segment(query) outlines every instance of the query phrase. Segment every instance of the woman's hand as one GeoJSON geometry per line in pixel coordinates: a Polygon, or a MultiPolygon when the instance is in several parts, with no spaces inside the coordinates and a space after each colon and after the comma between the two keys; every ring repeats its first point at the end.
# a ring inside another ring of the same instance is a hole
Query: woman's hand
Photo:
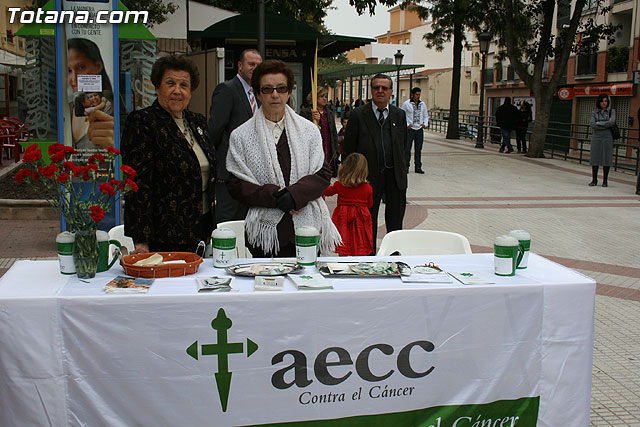
{"type": "Polygon", "coordinates": [[[135,248],[131,253],[132,254],[146,253],[150,252],[149,247],[147,243],[136,243],[134,244],[135,248]]]}
{"type": "Polygon", "coordinates": [[[91,142],[95,145],[105,149],[114,146],[114,117],[100,110],[96,110],[90,114],[88,118],[89,120],[88,137],[91,142]]]}
{"type": "Polygon", "coordinates": [[[313,110],[312,108],[312,117],[314,121],[319,122],[320,122],[321,118],[321,116],[318,110],[313,110]]]}

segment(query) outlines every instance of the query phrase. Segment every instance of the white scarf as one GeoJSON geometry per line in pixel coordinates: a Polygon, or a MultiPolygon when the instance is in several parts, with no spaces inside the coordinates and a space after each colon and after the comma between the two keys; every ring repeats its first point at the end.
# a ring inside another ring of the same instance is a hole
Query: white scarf
{"type": "MultiPolygon", "coordinates": [[[[278,159],[276,146],[271,129],[261,107],[254,116],[231,133],[226,161],[227,170],[239,179],[258,185],[274,184],[280,187],[286,186],[278,159]]],[[[317,126],[295,113],[290,107],[286,106],[284,118],[284,125],[291,156],[290,186],[296,183],[303,177],[314,174],[323,167],[324,154],[321,136],[317,126]]],[[[245,220],[245,227],[249,244],[261,248],[266,253],[276,253],[280,251],[276,227],[285,213],[276,208],[250,207],[245,220]]],[[[296,214],[292,214],[294,229],[304,226],[315,226],[320,232],[320,250],[324,255],[334,251],[336,245],[341,244],[341,237],[331,219],[330,213],[324,200],[320,197],[309,203],[296,214]]]]}

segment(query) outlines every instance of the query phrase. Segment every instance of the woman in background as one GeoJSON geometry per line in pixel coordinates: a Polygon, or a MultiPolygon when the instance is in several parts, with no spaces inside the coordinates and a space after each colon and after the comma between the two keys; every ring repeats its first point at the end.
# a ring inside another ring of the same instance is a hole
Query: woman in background
{"type": "Polygon", "coordinates": [[[611,108],[609,96],[605,94],[600,94],[596,101],[596,109],[592,113],[590,125],[593,130],[591,142],[591,154],[590,163],[592,167],[592,180],[588,186],[595,186],[599,183],[597,178],[599,166],[603,166],[603,187],[608,187],[608,176],[613,156],[613,138],[611,132],[611,128],[615,123],[615,110],[611,108]]]}
{"type": "MultiPolygon", "coordinates": [[[[317,89],[317,109],[314,110],[310,108],[300,114],[305,118],[318,124],[320,130],[325,158],[326,163],[330,165],[332,169],[332,175],[337,177],[338,157],[338,138],[335,121],[335,114],[328,106],[328,92],[326,88],[321,87],[317,89]]],[[[307,95],[307,104],[312,106],[312,92],[307,95]]]]}
{"type": "Polygon", "coordinates": [[[526,133],[527,133],[529,124],[532,120],[532,112],[531,107],[529,103],[524,100],[520,105],[520,115],[519,120],[516,126],[516,131],[517,153],[527,153],[527,148],[526,133]]]}

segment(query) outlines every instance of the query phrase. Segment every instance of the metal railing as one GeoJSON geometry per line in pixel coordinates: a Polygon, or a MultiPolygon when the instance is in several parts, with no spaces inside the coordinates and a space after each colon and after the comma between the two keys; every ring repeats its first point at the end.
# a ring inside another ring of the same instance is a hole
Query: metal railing
{"type": "MultiPolygon", "coordinates": [[[[580,163],[588,162],[590,152],[592,131],[589,125],[550,121],[544,149],[545,154],[552,158],[559,157],[565,160],[574,160],[580,163]]],[[[640,134],[640,129],[626,128],[620,127],[621,138],[614,141],[613,152],[613,169],[633,171],[637,174],[639,170],[640,136],[630,136],[630,132],[640,134]]],[[[459,113],[459,128],[460,138],[476,140],[479,126],[477,114],[459,113]]],[[[483,127],[484,135],[484,143],[501,144],[501,134],[494,117],[487,117],[483,127]]],[[[429,113],[429,130],[447,134],[449,113],[445,111],[429,113]]],[[[531,123],[526,135],[527,142],[530,143],[533,123],[531,123]]],[[[516,144],[514,138],[511,144],[516,144]]]]}

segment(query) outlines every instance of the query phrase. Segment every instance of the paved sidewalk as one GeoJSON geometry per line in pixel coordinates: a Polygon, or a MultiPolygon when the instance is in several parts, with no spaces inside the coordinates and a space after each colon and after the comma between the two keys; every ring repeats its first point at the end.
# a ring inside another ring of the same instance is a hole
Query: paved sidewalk
{"type": "MultiPolygon", "coordinates": [[[[517,228],[527,229],[532,234],[532,251],[597,279],[597,286],[591,422],[591,426],[640,426],[640,299],[640,235],[640,196],[634,195],[636,178],[629,173],[611,172],[608,188],[586,186],[591,179],[589,166],[555,159],[529,159],[517,154],[499,154],[496,145],[488,144],[484,150],[475,149],[473,142],[466,140],[447,140],[440,134],[426,133],[423,151],[423,167],[426,175],[409,174],[408,204],[404,228],[435,229],[459,232],[468,238],[474,252],[491,252],[494,237],[517,228]]],[[[0,275],[16,258],[55,257],[54,240],[58,230],[58,221],[40,221],[34,224],[23,221],[0,221],[0,275]]],[[[384,234],[383,224],[378,236],[384,234]]]]}

